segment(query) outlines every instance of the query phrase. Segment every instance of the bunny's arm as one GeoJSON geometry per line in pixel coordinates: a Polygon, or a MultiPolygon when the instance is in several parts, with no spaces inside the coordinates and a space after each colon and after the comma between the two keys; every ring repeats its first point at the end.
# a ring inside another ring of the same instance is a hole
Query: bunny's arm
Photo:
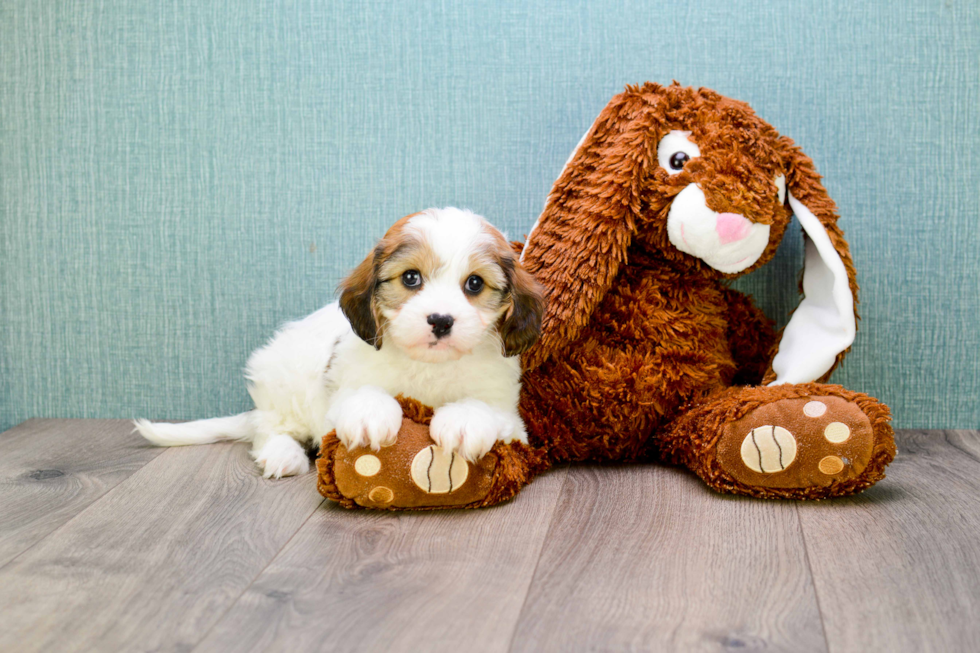
{"type": "Polygon", "coordinates": [[[737,369],[732,385],[758,385],[769,368],[772,359],[777,338],[774,327],[774,321],[767,317],[755,304],[750,296],[730,288],[724,290],[727,304],[727,336],[730,349],[737,369]]]}

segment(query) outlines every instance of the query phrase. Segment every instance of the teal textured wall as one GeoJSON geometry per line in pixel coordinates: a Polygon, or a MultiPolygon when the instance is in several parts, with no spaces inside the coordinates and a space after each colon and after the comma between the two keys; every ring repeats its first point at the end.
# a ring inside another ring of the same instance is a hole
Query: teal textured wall
{"type": "MultiPolygon", "coordinates": [[[[841,210],[860,275],[863,319],[854,351],[834,380],[881,397],[893,407],[898,427],[978,427],[980,421],[980,4],[973,0],[894,0],[886,3],[824,2],[535,2],[511,0],[473,4],[419,1],[406,3],[112,0],[5,0],[0,6],[0,335],[0,428],[33,416],[192,418],[240,411],[249,405],[239,369],[280,322],[307,314],[332,298],[335,284],[395,218],[430,205],[461,205],[482,213],[517,237],[528,231],[570,150],[604,104],[627,83],[677,80],[745,100],[814,158],[841,210]]],[[[801,242],[794,234],[773,264],[741,283],[781,320],[792,306],[801,242]]]]}

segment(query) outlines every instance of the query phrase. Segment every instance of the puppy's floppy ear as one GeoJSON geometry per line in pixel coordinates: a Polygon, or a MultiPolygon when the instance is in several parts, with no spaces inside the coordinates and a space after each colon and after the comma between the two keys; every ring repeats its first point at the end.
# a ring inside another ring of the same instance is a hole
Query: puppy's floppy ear
{"type": "Polygon", "coordinates": [[[804,297],[784,330],[769,372],[763,382],[774,384],[825,381],[850,348],[856,333],[858,285],[849,247],[839,226],[836,206],[825,190],[813,163],[789,138],[781,137],[780,142],[789,165],[787,173],[787,199],[794,214],[801,224],[805,233],[805,258],[800,290],[804,297]]]}
{"type": "Polygon", "coordinates": [[[545,308],[543,289],[533,276],[522,267],[514,254],[508,251],[501,259],[501,266],[505,273],[508,282],[510,306],[502,317],[498,325],[498,329],[502,342],[505,356],[515,356],[523,353],[538,340],[545,308]]]}
{"type": "Polygon", "coordinates": [[[376,251],[372,251],[341,283],[340,287],[342,291],[339,304],[342,311],[350,323],[356,335],[379,350],[382,345],[382,335],[375,309],[374,297],[378,279],[375,266],[376,251]]]}
{"type": "Polygon", "coordinates": [[[648,142],[655,118],[637,89],[628,87],[627,91],[613,98],[600,114],[578,146],[553,187],[544,210],[528,237],[521,261],[544,287],[548,301],[540,340],[525,356],[523,362],[526,370],[539,366],[550,356],[578,336],[612,285],[634,236],[641,204],[640,195],[643,173],[651,158],[657,159],[648,142]]]}

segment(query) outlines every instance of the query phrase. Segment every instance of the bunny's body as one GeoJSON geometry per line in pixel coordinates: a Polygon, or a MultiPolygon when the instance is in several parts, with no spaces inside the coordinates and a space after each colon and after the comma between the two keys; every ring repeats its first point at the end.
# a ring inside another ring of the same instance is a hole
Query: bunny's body
{"type": "Polygon", "coordinates": [[[686,274],[655,258],[631,252],[631,265],[621,271],[616,284],[604,297],[591,322],[562,353],[525,375],[524,411],[556,460],[635,461],[659,458],[663,440],[654,436],[664,431],[692,400],[738,382],[749,384],[759,383],[765,370],[760,363],[776,341],[771,322],[745,295],[726,287],[716,279],[686,274]]]}
{"type": "Polygon", "coordinates": [[[523,249],[522,260],[545,286],[549,302],[540,340],[525,356],[521,409],[533,444],[547,451],[551,460],[631,461],[657,459],[687,465],[715,489],[764,497],[818,498],[853,493],[876,483],[895,453],[888,408],[868,396],[824,383],[851,345],[855,333],[857,284],[852,260],[833,205],[808,157],[743,104],[707,90],[648,84],[616,96],[597,119],[565,167],[523,249]],[[744,295],[727,287],[726,281],[769,262],[795,213],[807,236],[806,268],[800,285],[805,297],[778,341],[771,321],[744,295]]]}

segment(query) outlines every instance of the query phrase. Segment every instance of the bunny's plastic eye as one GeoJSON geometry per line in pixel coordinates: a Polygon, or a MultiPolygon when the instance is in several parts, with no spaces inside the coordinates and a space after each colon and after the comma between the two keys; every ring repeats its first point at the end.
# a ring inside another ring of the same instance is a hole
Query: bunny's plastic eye
{"type": "Polygon", "coordinates": [[[662,137],[657,148],[657,156],[659,165],[670,175],[676,175],[682,172],[688,162],[701,154],[698,145],[690,140],[691,132],[674,130],[662,137]]]}
{"type": "Polygon", "coordinates": [[[669,166],[672,170],[681,171],[688,160],[690,160],[690,156],[685,152],[676,152],[669,158],[669,166]]]}

